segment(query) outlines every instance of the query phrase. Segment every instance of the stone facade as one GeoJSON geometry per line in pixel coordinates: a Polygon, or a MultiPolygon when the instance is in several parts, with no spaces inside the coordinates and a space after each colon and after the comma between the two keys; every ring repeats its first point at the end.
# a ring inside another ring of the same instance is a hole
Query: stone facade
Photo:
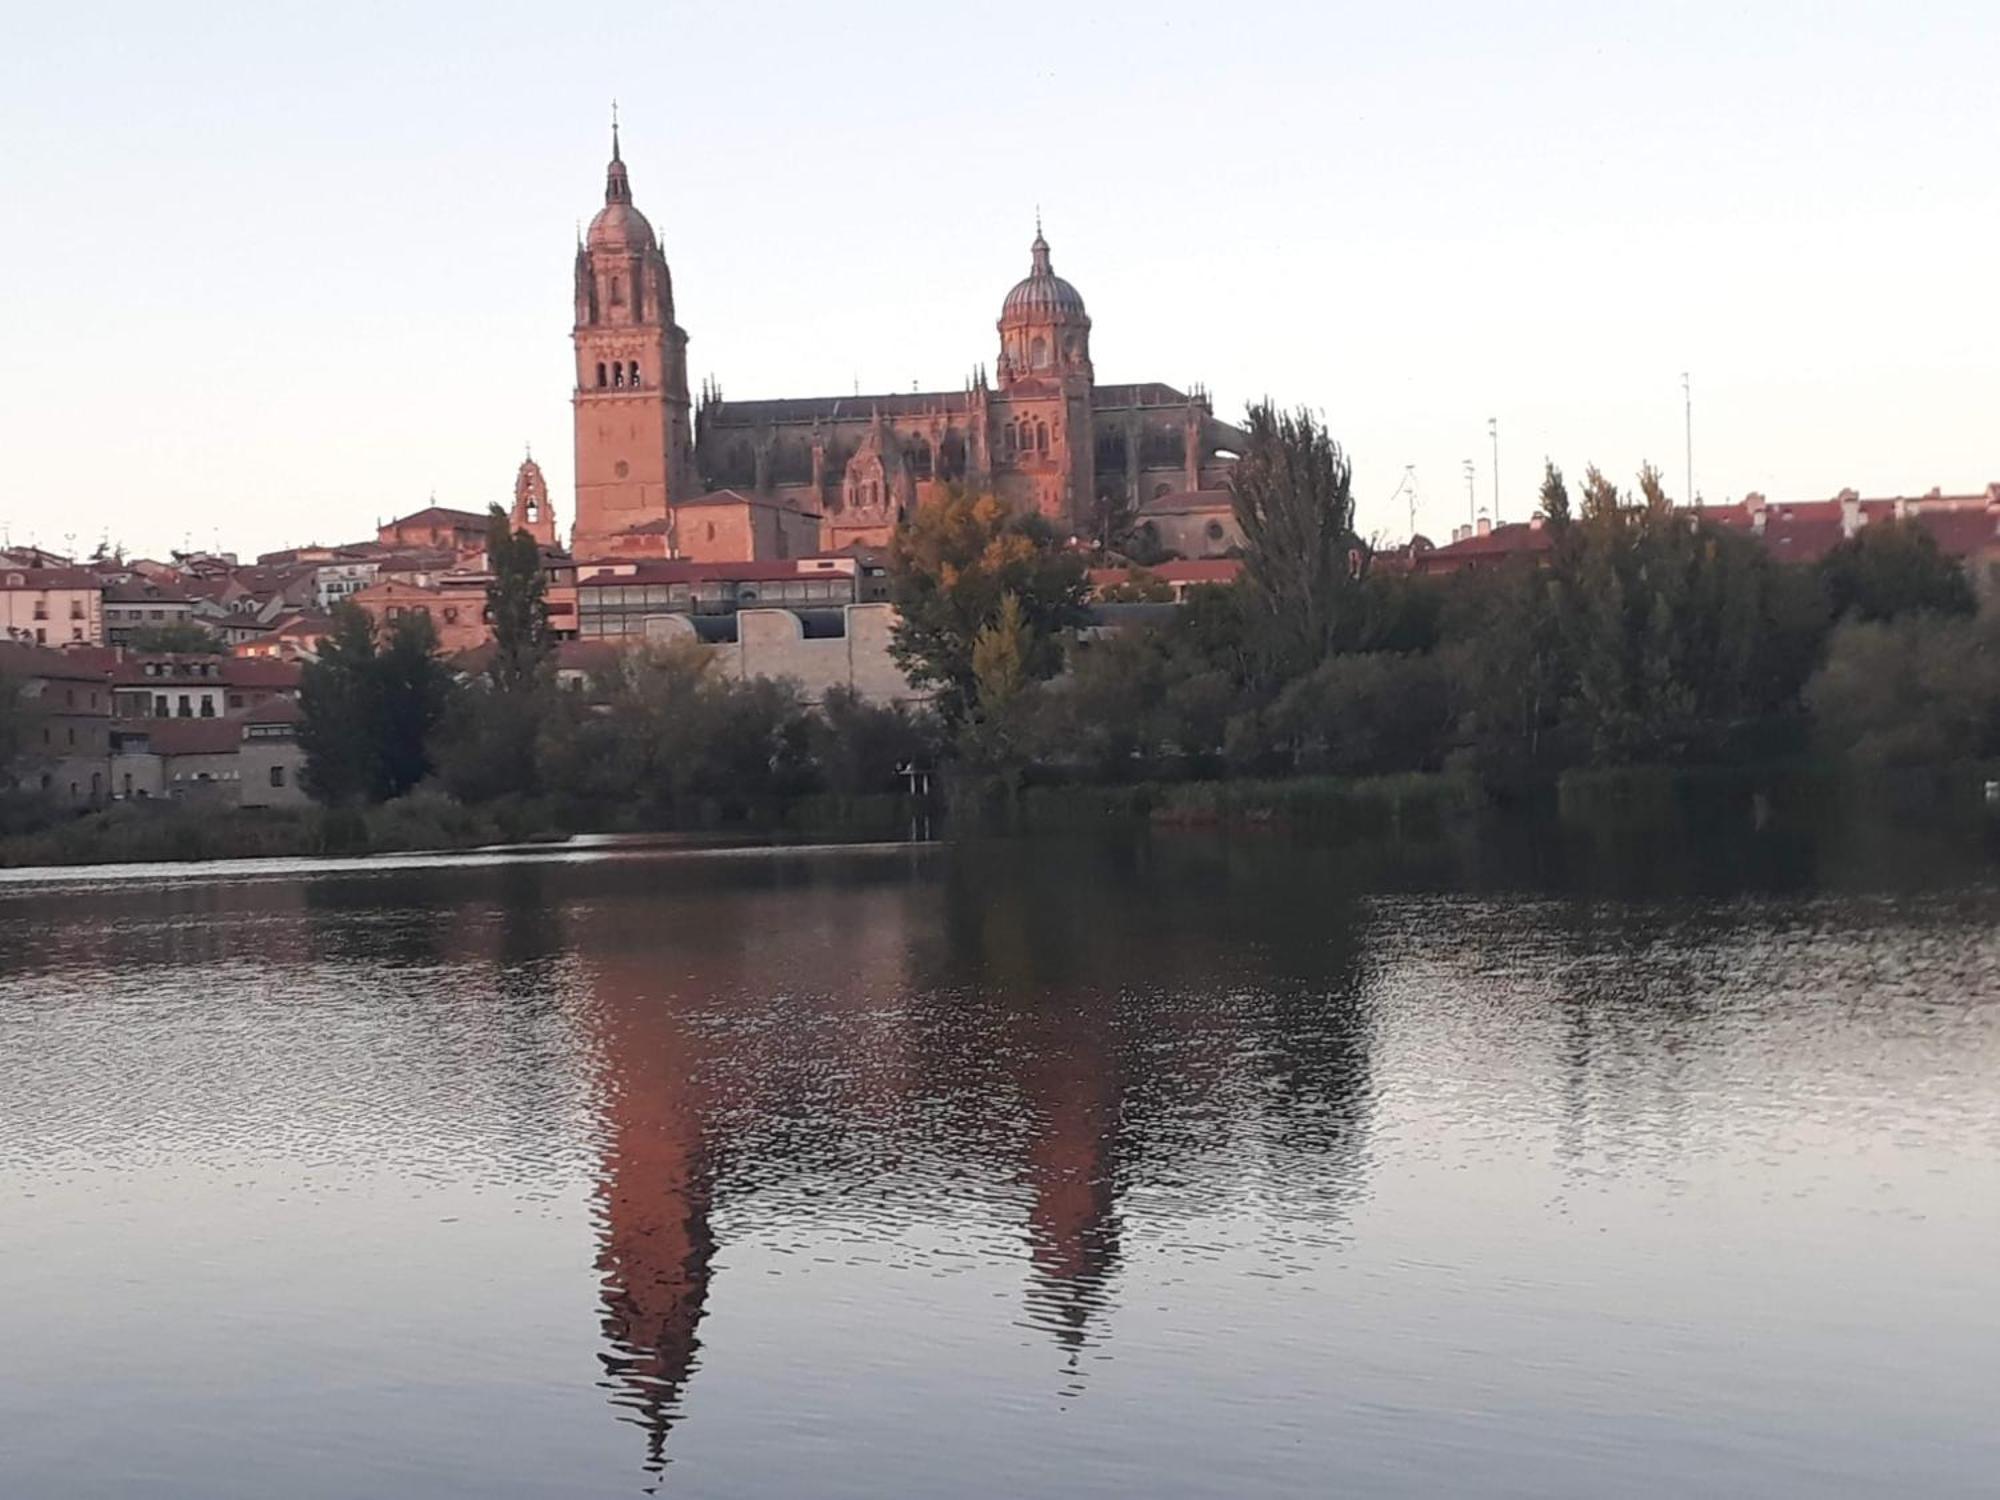
{"type": "Polygon", "coordinates": [[[869,702],[919,704],[929,696],[910,683],[888,652],[897,613],[888,603],[842,605],[837,615],[830,611],[801,612],[777,608],[748,608],[736,612],[723,639],[714,639],[699,628],[699,616],[663,615],[648,618],[646,642],[653,645],[699,645],[708,652],[721,671],[735,679],[787,679],[797,684],[805,701],[818,704],[835,687],[851,688],[869,702]]]}
{"type": "MultiPolygon", "coordinates": [[[[994,377],[977,370],[958,390],[733,402],[710,382],[690,423],[685,332],[675,322],[669,271],[651,225],[635,207],[615,136],[604,204],[577,251],[574,325],[577,513],[572,548],[579,561],[621,554],[624,533],[649,528],[676,557],[699,556],[677,512],[721,491],[780,506],[816,529],[819,549],[885,545],[899,519],[953,482],[990,490],[1019,509],[1040,513],[1065,534],[1095,537],[1157,495],[1220,490],[1245,439],[1240,429],[1215,419],[1208,396],[1156,382],[1098,384],[1091,349],[1091,322],[1077,289],[1053,271],[1051,250],[1038,225],[1027,275],[1003,299],[994,377]]],[[[736,538],[742,547],[790,545],[791,528],[736,538]]],[[[763,559],[754,549],[729,560],[763,559]]]]}
{"type": "Polygon", "coordinates": [[[687,334],[676,324],[670,273],[649,221],[636,209],[615,128],[603,205],[576,250],[574,301],[576,511],[572,550],[579,558],[595,557],[616,534],[649,521],[666,521],[671,505],[693,496],[690,405],[686,366],[687,334]]]}

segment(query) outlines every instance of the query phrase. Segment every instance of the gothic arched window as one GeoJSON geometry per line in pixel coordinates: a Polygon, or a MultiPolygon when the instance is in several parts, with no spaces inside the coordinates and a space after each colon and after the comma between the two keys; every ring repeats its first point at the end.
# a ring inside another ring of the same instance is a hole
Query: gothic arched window
{"type": "Polygon", "coordinates": [[[599,361],[596,366],[596,386],[601,389],[607,387],[608,379],[606,363],[599,361]]]}
{"type": "Polygon", "coordinates": [[[1032,340],[1030,348],[1030,363],[1032,368],[1038,369],[1045,368],[1048,363],[1048,347],[1046,341],[1039,336],[1032,340]]]}
{"type": "Polygon", "coordinates": [[[631,387],[636,388],[640,386],[640,370],[639,363],[635,360],[630,362],[629,368],[628,383],[631,387]]]}
{"type": "Polygon", "coordinates": [[[1048,449],[1049,435],[1048,429],[1045,423],[1036,423],[1036,448],[1039,453],[1046,453],[1048,449]]]}

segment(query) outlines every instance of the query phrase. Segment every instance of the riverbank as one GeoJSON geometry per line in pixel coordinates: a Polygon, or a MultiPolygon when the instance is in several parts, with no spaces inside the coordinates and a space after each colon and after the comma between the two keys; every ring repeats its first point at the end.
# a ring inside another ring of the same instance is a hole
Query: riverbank
{"type": "Polygon", "coordinates": [[[0,868],[312,857],[458,851],[504,844],[559,843],[580,834],[680,832],[761,834],[777,838],[877,839],[929,836],[924,812],[902,797],[817,795],[765,807],[702,806],[675,828],[661,828],[606,809],[512,800],[472,807],[433,793],[421,792],[370,808],[237,809],[162,802],[122,804],[0,835],[0,868]]]}
{"type": "Polygon", "coordinates": [[[368,809],[237,809],[134,802],[0,836],[0,868],[457,851],[503,844],[557,843],[579,834],[685,832],[844,840],[931,838],[947,829],[968,834],[1050,834],[1126,825],[1280,831],[1317,840],[1425,839],[1492,822],[1609,834],[1671,829],[1775,831],[1849,823],[1906,823],[1989,833],[2000,828],[2000,765],[1973,763],[1886,772],[1814,763],[1740,767],[1645,766],[1573,771],[1547,786],[1501,798],[1465,773],[1417,773],[1376,777],[1013,786],[961,780],[942,809],[896,795],[811,795],[776,804],[703,804],[671,827],[648,823],[622,809],[512,800],[472,807],[426,791],[368,809]]]}

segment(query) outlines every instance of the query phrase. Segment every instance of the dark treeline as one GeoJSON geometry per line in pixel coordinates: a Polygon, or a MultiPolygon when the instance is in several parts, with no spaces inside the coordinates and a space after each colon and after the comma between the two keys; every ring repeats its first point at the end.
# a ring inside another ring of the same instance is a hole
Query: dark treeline
{"type": "Polygon", "coordinates": [[[1650,466],[1629,494],[1591,467],[1574,498],[1562,473],[1549,465],[1538,502],[1551,545],[1540,557],[1476,572],[1426,578],[1373,562],[1355,534],[1347,460],[1315,418],[1264,406],[1249,413],[1250,443],[1233,481],[1245,569],[1236,585],[1200,590],[1157,623],[1073,645],[1058,673],[1049,648],[1069,630],[1079,598],[1049,583],[1065,561],[1039,524],[994,514],[969,539],[959,535],[980,507],[962,503],[958,519],[918,517],[911,534],[950,533],[957,550],[903,546],[897,556],[912,664],[949,688],[941,703],[965,760],[1004,780],[1131,780],[1460,771],[1499,793],[1550,782],[1577,766],[1752,764],[1812,755],[1887,764],[1929,763],[2000,755],[2000,620],[1978,614],[1963,572],[1914,524],[1868,525],[1814,567],[1779,564],[1757,539],[1674,509],[1650,466]],[[934,594],[962,604],[941,650],[934,594]]]}

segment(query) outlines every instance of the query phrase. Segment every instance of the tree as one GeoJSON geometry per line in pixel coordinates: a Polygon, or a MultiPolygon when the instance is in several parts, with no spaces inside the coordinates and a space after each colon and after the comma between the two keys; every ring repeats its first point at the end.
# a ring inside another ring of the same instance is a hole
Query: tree
{"type": "Polygon", "coordinates": [[[491,579],[487,591],[487,612],[495,649],[488,675],[494,687],[505,692],[537,683],[552,653],[553,643],[547,620],[545,601],[546,581],[539,544],[526,530],[510,531],[508,517],[497,504],[489,508],[487,555],[491,579]]]}
{"type": "Polygon", "coordinates": [[[2000,615],[1989,614],[1971,619],[1919,612],[1888,621],[1849,619],[1831,632],[1825,664],[1805,690],[1818,737],[1828,748],[1868,764],[1934,763],[2000,755],[2000,615]]]}
{"type": "Polygon", "coordinates": [[[226,648],[223,639],[217,632],[191,620],[138,627],[127,636],[126,645],[133,651],[150,653],[219,654],[226,648]]]}
{"type": "Polygon", "coordinates": [[[1836,619],[1851,617],[1866,621],[1889,620],[1908,613],[1927,611],[1947,615],[1973,614],[1977,602],[1962,569],[1941,553],[1930,533],[1914,520],[1891,520],[1867,525],[1832,549],[1818,567],[1830,611],[1836,619]]]}
{"type": "Polygon", "coordinates": [[[1554,528],[1566,527],[1572,519],[1572,511],[1566,484],[1560,469],[1549,460],[1545,460],[1545,474],[1540,490],[1540,509],[1547,523],[1554,528]]]}
{"type": "Polygon", "coordinates": [[[1016,514],[996,498],[952,486],[942,497],[922,506],[898,528],[891,545],[891,597],[900,612],[890,651],[913,682],[937,689],[934,705],[949,725],[961,722],[979,704],[979,685],[973,657],[975,639],[998,619],[1005,599],[1012,596],[1019,619],[1022,679],[1043,680],[1061,670],[1064,633],[1086,622],[1087,577],[1082,557],[1061,547],[1052,529],[1038,516],[1016,514]]]}
{"type": "Polygon", "coordinates": [[[829,791],[845,795],[900,791],[899,771],[908,764],[927,765],[935,759],[936,749],[929,724],[900,704],[880,705],[870,703],[851,687],[837,686],[828,691],[810,725],[810,752],[829,791]]]}
{"type": "Polygon", "coordinates": [[[1331,650],[1356,578],[1350,559],[1356,547],[1349,461],[1325,428],[1309,411],[1281,412],[1267,401],[1251,406],[1247,419],[1248,442],[1230,478],[1235,519],[1245,538],[1243,579],[1264,644],[1270,675],[1279,680],[1309,670],[1331,650]]]}
{"type": "Polygon", "coordinates": [[[432,769],[430,742],[449,705],[451,677],[436,655],[436,635],[428,615],[410,612],[395,619],[382,640],[369,616],[349,602],[336,606],[334,630],[322,643],[318,659],[303,669],[300,687],[301,721],[299,739],[306,758],[305,785],[318,801],[335,805],[384,800],[404,794],[432,769]]]}
{"type": "Polygon", "coordinates": [[[410,612],[393,619],[377,660],[380,761],[376,796],[384,800],[402,795],[430,774],[433,767],[431,740],[450,706],[452,675],[437,655],[437,634],[428,613],[410,612]]]}
{"type": "Polygon", "coordinates": [[[305,757],[304,784],[315,800],[331,805],[343,805],[372,799],[379,779],[378,704],[375,627],[366,613],[350,603],[341,603],[333,611],[333,630],[321,641],[317,658],[302,669],[300,684],[301,723],[297,735],[305,757]]]}
{"type": "Polygon", "coordinates": [[[544,791],[540,747],[553,721],[566,711],[550,672],[554,649],[545,609],[546,578],[539,545],[527,531],[509,531],[508,516],[496,505],[489,509],[487,618],[493,633],[493,652],[480,689],[458,695],[436,745],[437,768],[450,791],[463,800],[478,802],[509,795],[530,796],[544,791]]]}

